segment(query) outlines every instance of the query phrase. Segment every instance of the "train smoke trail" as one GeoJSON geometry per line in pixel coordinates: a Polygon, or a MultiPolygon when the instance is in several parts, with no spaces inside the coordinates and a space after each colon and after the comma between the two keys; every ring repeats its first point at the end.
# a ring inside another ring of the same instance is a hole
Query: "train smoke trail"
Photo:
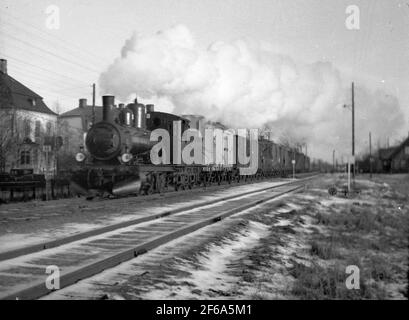
{"type": "MultiPolygon", "coordinates": [[[[313,156],[329,159],[329,150],[335,149],[348,151],[350,146],[350,113],[342,105],[350,100],[348,84],[341,76],[340,72],[329,62],[318,62],[308,65],[298,64],[289,57],[274,53],[265,46],[251,41],[239,40],[230,43],[217,42],[204,49],[200,47],[187,27],[179,25],[150,36],[133,35],[123,46],[120,57],[100,76],[100,87],[104,92],[113,94],[123,101],[127,101],[137,95],[158,105],[159,110],[181,114],[201,114],[213,121],[219,121],[231,127],[240,128],[270,128],[274,133],[275,139],[292,143],[308,143],[314,151],[313,156]]],[[[379,136],[387,135],[392,136],[403,124],[403,113],[396,98],[389,96],[382,92],[370,93],[367,89],[357,86],[356,95],[359,107],[357,133],[357,151],[361,144],[360,135],[365,138],[370,129],[379,136]]]]}

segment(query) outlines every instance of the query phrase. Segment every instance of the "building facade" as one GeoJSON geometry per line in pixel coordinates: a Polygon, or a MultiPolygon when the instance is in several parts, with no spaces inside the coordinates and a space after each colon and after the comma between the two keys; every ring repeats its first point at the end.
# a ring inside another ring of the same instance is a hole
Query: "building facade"
{"type": "Polygon", "coordinates": [[[58,157],[59,169],[64,170],[75,164],[76,164],[75,158],[75,154],[78,153],[81,147],[85,147],[84,143],[86,134],[93,122],[98,122],[102,120],[102,107],[100,106],[93,107],[87,104],[87,99],[79,99],[79,103],[78,107],[59,115],[58,120],[58,135],[62,137],[63,143],[61,148],[58,153],[58,157]]]}
{"type": "Polygon", "coordinates": [[[362,160],[358,162],[359,168],[361,172],[370,172],[370,160],[372,163],[372,172],[379,173],[409,173],[409,137],[402,142],[398,145],[386,148],[380,148],[372,157],[372,161],[367,154],[362,160]]]}
{"type": "Polygon", "coordinates": [[[16,80],[7,73],[7,61],[0,58],[0,172],[8,172],[12,169],[33,169],[34,173],[40,174],[43,173],[49,176],[54,176],[57,168],[57,159],[56,154],[61,142],[57,135],[57,114],[48,108],[40,96],[16,80]]]}

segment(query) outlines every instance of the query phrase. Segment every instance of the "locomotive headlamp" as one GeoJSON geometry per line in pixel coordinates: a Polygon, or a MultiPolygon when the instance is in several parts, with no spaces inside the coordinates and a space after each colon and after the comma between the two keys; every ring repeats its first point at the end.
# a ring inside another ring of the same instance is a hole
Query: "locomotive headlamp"
{"type": "Polygon", "coordinates": [[[86,157],[84,153],[80,152],[78,152],[75,157],[76,161],[78,162],[82,162],[84,161],[86,157]]]}
{"type": "Polygon", "coordinates": [[[125,153],[123,154],[122,154],[121,158],[122,162],[126,163],[130,161],[132,159],[132,155],[129,153],[125,153]]]}

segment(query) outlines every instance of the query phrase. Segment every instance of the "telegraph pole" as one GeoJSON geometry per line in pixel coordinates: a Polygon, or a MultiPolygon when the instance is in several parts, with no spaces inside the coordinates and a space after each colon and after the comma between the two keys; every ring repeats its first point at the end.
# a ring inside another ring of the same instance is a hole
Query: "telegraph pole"
{"type": "Polygon", "coordinates": [[[333,172],[335,172],[335,148],[333,151],[333,172]]]}
{"type": "Polygon", "coordinates": [[[95,123],[95,83],[93,83],[92,88],[93,88],[92,101],[92,125],[96,124],[95,123]]]}
{"type": "Polygon", "coordinates": [[[352,155],[353,173],[353,178],[355,178],[355,115],[354,96],[354,82],[352,82],[352,122],[352,155]]]}
{"type": "Polygon", "coordinates": [[[371,132],[369,132],[369,159],[370,173],[370,177],[372,180],[372,154],[371,139],[371,132]]]}

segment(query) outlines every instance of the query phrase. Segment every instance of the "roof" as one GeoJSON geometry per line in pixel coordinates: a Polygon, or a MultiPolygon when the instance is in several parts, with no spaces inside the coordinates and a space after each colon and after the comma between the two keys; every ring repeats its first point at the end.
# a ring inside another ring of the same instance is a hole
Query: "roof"
{"type": "Polygon", "coordinates": [[[382,160],[390,160],[406,146],[409,146],[409,137],[407,137],[402,143],[397,146],[395,146],[388,148],[379,149],[379,158],[382,160]]]}
{"type": "Polygon", "coordinates": [[[389,147],[391,148],[387,148],[379,149],[379,158],[382,160],[386,160],[390,159],[396,148],[397,147],[389,147]]]}
{"type": "Polygon", "coordinates": [[[395,147],[395,148],[392,153],[391,156],[392,157],[393,157],[402,150],[405,146],[409,146],[409,137],[407,137],[399,146],[395,147]]]}
{"type": "MultiPolygon", "coordinates": [[[[88,131],[90,123],[94,122],[93,119],[93,106],[87,105],[83,107],[78,107],[74,109],[68,111],[64,113],[59,115],[59,119],[76,118],[80,118],[82,124],[82,128],[84,131],[88,131]]],[[[96,123],[102,121],[103,117],[103,108],[100,106],[95,106],[95,121],[96,123]]]]}
{"type": "MultiPolygon", "coordinates": [[[[80,117],[84,116],[88,118],[88,117],[92,117],[93,109],[92,111],[93,107],[90,105],[85,106],[87,107],[78,107],[74,109],[68,111],[59,115],[60,118],[71,117],[80,117]]],[[[100,106],[95,106],[95,112],[96,120],[102,120],[102,107],[100,106]]]]}
{"type": "MultiPolygon", "coordinates": [[[[48,107],[44,102],[42,97],[9,75],[4,73],[0,73],[0,87],[6,88],[7,93],[6,93],[8,101],[14,106],[18,109],[20,109],[42,113],[53,115],[58,115],[50,109],[48,107]],[[32,98],[35,102],[35,104],[32,103],[32,98]]],[[[0,107],[4,107],[3,103],[0,107]]]]}

